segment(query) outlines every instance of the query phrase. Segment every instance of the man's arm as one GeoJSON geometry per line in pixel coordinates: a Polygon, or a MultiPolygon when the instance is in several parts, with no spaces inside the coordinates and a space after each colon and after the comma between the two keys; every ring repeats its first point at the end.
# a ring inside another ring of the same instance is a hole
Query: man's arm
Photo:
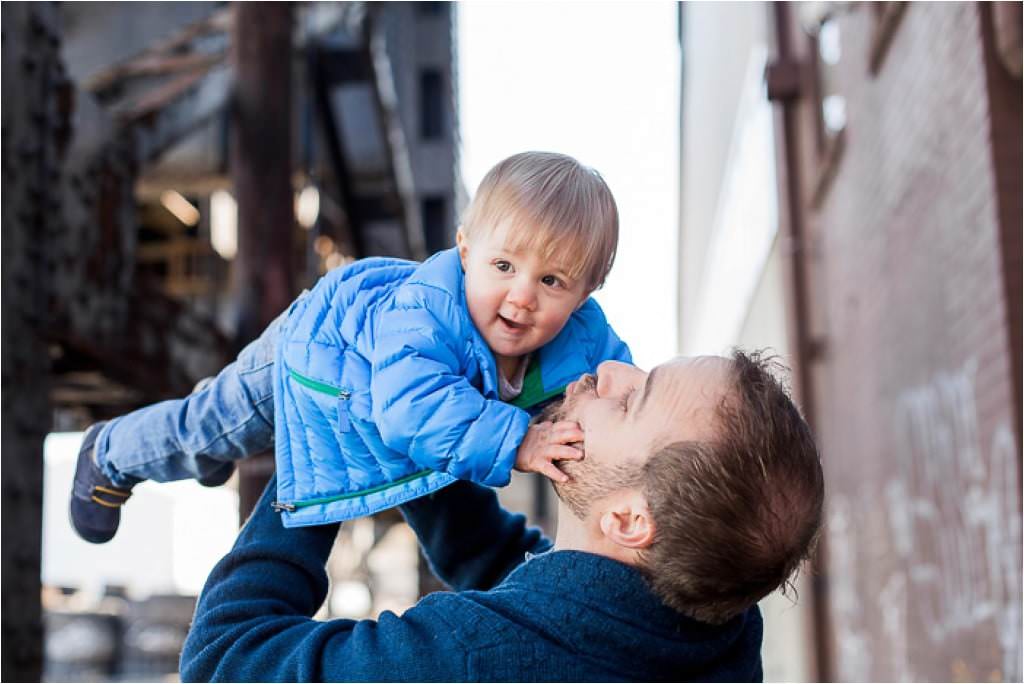
{"type": "Polygon", "coordinates": [[[437,650],[436,635],[453,631],[441,608],[417,605],[399,617],[387,611],[376,621],[339,619],[323,622],[310,619],[325,600],[328,584],[325,568],[339,525],[285,529],[270,504],[276,489],[276,477],[269,484],[231,550],[211,572],[198,603],[193,623],[183,648],[180,666],[182,681],[332,681],[467,680],[465,654],[437,650]]]}
{"type": "Polygon", "coordinates": [[[527,528],[524,515],[510,513],[501,507],[493,490],[467,481],[458,481],[445,488],[402,505],[401,511],[416,534],[435,574],[456,591],[491,589],[523,561],[527,552],[537,554],[550,550],[552,543],[536,528],[527,528]]]}

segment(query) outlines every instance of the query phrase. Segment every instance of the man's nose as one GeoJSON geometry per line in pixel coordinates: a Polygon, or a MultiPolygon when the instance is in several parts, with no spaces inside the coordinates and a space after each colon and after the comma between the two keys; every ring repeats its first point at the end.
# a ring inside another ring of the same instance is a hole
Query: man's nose
{"type": "Polygon", "coordinates": [[[507,300],[516,307],[525,309],[531,311],[536,308],[536,289],[532,284],[524,279],[520,279],[514,282],[507,295],[507,300]]]}
{"type": "Polygon", "coordinates": [[[643,376],[643,371],[632,365],[616,361],[605,361],[597,367],[597,395],[603,398],[620,396],[638,384],[638,376],[643,376]]]}

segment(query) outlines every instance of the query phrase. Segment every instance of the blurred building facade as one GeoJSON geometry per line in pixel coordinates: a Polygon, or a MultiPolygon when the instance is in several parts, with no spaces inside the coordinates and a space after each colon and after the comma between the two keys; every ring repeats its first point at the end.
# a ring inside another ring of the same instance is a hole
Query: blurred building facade
{"type": "Polygon", "coordinates": [[[794,366],[793,388],[819,439],[827,486],[825,533],[812,574],[802,580],[798,607],[775,596],[766,601],[765,679],[808,680],[1020,680],[1021,657],[1021,3],[884,3],[753,3],[720,7],[689,3],[682,8],[683,83],[681,169],[681,339],[684,352],[718,353],[730,346],[772,347],[794,366]],[[764,130],[764,106],[770,107],[771,163],[765,167],[755,131],[764,130]],[[775,196],[756,210],[742,204],[761,200],[765,189],[775,196]]]}
{"type": "MultiPolygon", "coordinates": [[[[100,603],[85,604],[73,587],[48,587],[46,593],[44,674],[44,608],[39,597],[44,438],[48,432],[80,430],[94,420],[189,392],[196,381],[217,371],[294,297],[326,271],[363,256],[386,255],[418,259],[451,244],[461,191],[457,168],[454,9],[450,3],[206,3],[4,4],[3,11],[4,166],[3,241],[3,490],[7,504],[3,521],[3,680],[161,678],[173,673],[193,598],[155,596],[138,600],[111,586],[100,603]]],[[[424,582],[414,540],[394,511],[361,524],[358,543],[343,535],[349,562],[334,566],[338,587],[361,581],[365,602],[328,601],[323,613],[361,616],[413,603],[424,582]]],[[[236,477],[243,517],[272,470],[271,457],[247,460],[236,477]]]]}

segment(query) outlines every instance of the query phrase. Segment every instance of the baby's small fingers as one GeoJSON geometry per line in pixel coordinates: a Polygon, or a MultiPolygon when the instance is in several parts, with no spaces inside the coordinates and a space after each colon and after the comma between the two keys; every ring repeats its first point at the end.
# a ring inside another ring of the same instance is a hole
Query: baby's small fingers
{"type": "Polygon", "coordinates": [[[569,477],[550,462],[544,462],[538,466],[538,471],[553,481],[563,483],[568,481],[569,477]]]}
{"type": "Polygon", "coordinates": [[[550,441],[562,444],[569,444],[583,441],[585,437],[584,432],[578,423],[571,421],[559,421],[550,425],[548,436],[550,441]]]}
{"type": "Polygon", "coordinates": [[[576,424],[572,423],[570,427],[553,428],[551,434],[551,441],[560,444],[570,444],[584,441],[585,437],[585,433],[576,424]]]}
{"type": "Polygon", "coordinates": [[[551,445],[545,450],[544,455],[552,461],[567,460],[581,460],[584,456],[584,452],[580,449],[571,446],[563,445],[551,445]]]}

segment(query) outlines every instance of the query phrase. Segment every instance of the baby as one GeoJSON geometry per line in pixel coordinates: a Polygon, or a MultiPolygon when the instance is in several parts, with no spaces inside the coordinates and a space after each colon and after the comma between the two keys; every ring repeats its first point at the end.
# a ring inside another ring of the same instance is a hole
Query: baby
{"type": "Polygon", "coordinates": [[[196,478],[205,484],[219,484],[230,474],[233,461],[274,447],[278,477],[277,508],[286,526],[321,524],[368,515],[427,494],[462,478],[491,486],[506,486],[513,467],[565,481],[555,462],[583,457],[572,444],[584,439],[578,425],[568,422],[530,424],[530,415],[561,394],[567,384],[606,360],[631,360],[627,346],[614,334],[590,294],[603,283],[615,257],[619,221],[614,199],[600,175],[563,154],[527,152],[502,161],[486,175],[457,232],[457,246],[420,263],[372,257],[329,272],[210,382],[184,399],[162,402],[87,429],[78,463],[70,506],[73,525],[82,538],[99,544],[113,537],[132,486],[145,478],[160,481],[196,478]]]}

